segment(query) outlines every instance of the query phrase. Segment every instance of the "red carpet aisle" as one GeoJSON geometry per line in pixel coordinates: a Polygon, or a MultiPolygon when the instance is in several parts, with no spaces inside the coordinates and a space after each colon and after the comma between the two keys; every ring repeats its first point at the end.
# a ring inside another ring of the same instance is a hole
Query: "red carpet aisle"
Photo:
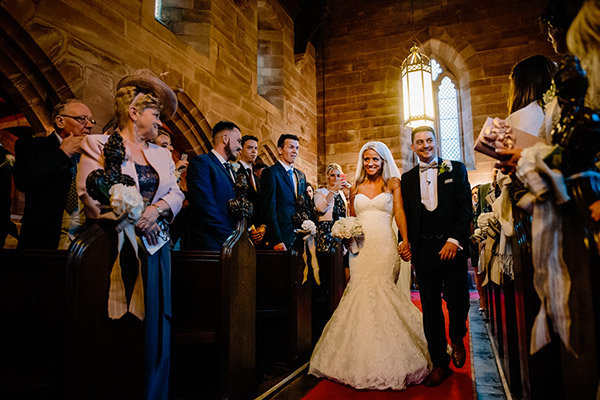
{"type": "MultiPolygon", "coordinates": [[[[469,337],[469,332],[464,343],[467,350],[467,355],[465,365],[459,371],[451,364],[453,372],[439,387],[429,388],[423,385],[411,386],[403,391],[393,391],[391,390],[381,391],[357,390],[345,385],[340,384],[324,379],[312,390],[304,398],[304,400],[399,400],[411,399],[426,400],[448,399],[465,400],[474,398],[471,365],[471,353],[469,337]]],[[[420,301],[418,292],[412,292],[413,301],[420,309],[420,301]]],[[[445,306],[445,302],[442,302],[445,315],[447,321],[447,311],[445,306]]]]}

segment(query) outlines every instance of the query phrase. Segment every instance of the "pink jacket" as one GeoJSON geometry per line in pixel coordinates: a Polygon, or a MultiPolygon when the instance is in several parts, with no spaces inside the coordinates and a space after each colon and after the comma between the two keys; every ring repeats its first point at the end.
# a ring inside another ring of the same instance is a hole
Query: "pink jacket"
{"type": "MultiPolygon", "coordinates": [[[[148,148],[142,150],[148,162],[159,175],[159,185],[152,203],[156,202],[161,199],[168,203],[174,217],[181,209],[184,200],[184,196],[179,187],[174,172],[175,166],[170,153],[167,149],[150,143],[148,148]]],[[[86,186],[86,178],[92,171],[104,167],[103,147],[109,137],[108,135],[87,135],[82,142],[82,152],[78,168],[77,179],[77,192],[85,207],[87,218],[98,218],[99,212],[99,203],[87,194],[86,186]]],[[[139,191],[139,184],[134,162],[130,153],[127,149],[126,158],[122,165],[122,173],[131,176],[134,180],[139,191]]]]}

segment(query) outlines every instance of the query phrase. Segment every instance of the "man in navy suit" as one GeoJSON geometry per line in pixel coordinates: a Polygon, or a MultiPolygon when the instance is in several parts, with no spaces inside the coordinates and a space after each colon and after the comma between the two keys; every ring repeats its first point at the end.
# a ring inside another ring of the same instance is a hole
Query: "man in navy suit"
{"type": "Polygon", "coordinates": [[[189,209],[190,216],[187,237],[183,247],[192,250],[220,250],[227,238],[231,235],[235,228],[235,221],[230,215],[228,209],[229,200],[235,197],[234,189],[235,173],[231,167],[231,162],[235,161],[241,149],[241,133],[239,127],[232,122],[226,121],[221,121],[214,126],[212,134],[213,148],[209,153],[194,157],[190,162],[187,174],[189,209]]]}
{"type": "Polygon", "coordinates": [[[262,222],[260,215],[261,208],[260,195],[260,179],[253,171],[253,166],[258,154],[258,138],[251,135],[244,135],[242,138],[242,149],[239,155],[240,168],[237,173],[245,173],[247,178],[248,188],[246,195],[247,199],[253,204],[253,213],[250,219],[251,228],[250,233],[251,238],[255,245],[261,243],[264,237],[266,231],[266,227],[262,222]]]}
{"type": "Polygon", "coordinates": [[[78,99],[69,99],[56,105],[52,114],[55,131],[44,137],[22,138],[15,143],[15,157],[14,180],[16,188],[25,193],[25,206],[18,249],[67,249],[71,242],[79,232],[85,220],[82,204],[77,196],[75,179],[80,155],[83,136],[89,134],[96,123],[89,108],[78,99]]]}
{"type": "Polygon", "coordinates": [[[287,251],[291,246],[295,238],[294,227],[292,217],[296,210],[296,196],[305,196],[306,190],[306,179],[305,174],[293,167],[298,153],[299,145],[297,136],[289,134],[283,134],[278,138],[277,149],[280,157],[277,163],[263,170],[261,178],[262,202],[261,216],[266,224],[270,246],[279,251],[287,251]]]}
{"type": "MultiPolygon", "coordinates": [[[[424,383],[428,386],[437,386],[448,376],[450,359],[458,369],[464,365],[466,353],[463,341],[467,331],[466,323],[469,307],[467,260],[469,256],[469,230],[472,214],[471,193],[465,166],[461,162],[444,160],[437,157],[435,131],[427,125],[413,129],[411,147],[420,160],[419,165],[403,175],[401,183],[404,207],[407,220],[410,251],[418,280],[423,312],[424,330],[434,368],[424,383]],[[448,357],[444,314],[441,303],[442,293],[447,306],[449,319],[449,336],[451,340],[452,355],[448,357]]],[[[407,243],[401,243],[398,250],[403,250],[407,243]]]]}

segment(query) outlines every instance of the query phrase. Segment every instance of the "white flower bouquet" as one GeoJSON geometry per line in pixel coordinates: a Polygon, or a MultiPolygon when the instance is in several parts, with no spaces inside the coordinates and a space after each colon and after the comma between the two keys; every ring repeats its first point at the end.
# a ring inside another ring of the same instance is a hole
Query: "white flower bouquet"
{"type": "Polygon", "coordinates": [[[356,236],[362,235],[363,231],[362,226],[356,217],[346,217],[342,218],[335,222],[332,228],[331,233],[333,237],[341,239],[350,239],[356,236]]]}
{"type": "Polygon", "coordinates": [[[316,234],[316,226],[314,222],[310,220],[304,220],[301,226],[301,231],[306,232],[313,236],[316,234]]]}
{"type": "Polygon", "coordinates": [[[116,184],[111,187],[109,191],[110,197],[111,207],[113,211],[117,216],[125,218],[132,222],[136,222],[140,218],[144,208],[143,198],[135,186],[127,186],[123,184],[116,184]]]}

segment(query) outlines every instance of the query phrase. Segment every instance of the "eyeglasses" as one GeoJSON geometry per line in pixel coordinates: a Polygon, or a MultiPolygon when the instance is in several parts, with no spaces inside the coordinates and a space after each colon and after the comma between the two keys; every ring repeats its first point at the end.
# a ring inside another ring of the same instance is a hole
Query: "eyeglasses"
{"type": "Polygon", "coordinates": [[[96,125],[96,121],[93,119],[89,117],[83,116],[77,116],[63,115],[59,115],[62,117],[67,117],[75,120],[84,125],[88,122],[89,122],[93,125],[96,125]]]}

